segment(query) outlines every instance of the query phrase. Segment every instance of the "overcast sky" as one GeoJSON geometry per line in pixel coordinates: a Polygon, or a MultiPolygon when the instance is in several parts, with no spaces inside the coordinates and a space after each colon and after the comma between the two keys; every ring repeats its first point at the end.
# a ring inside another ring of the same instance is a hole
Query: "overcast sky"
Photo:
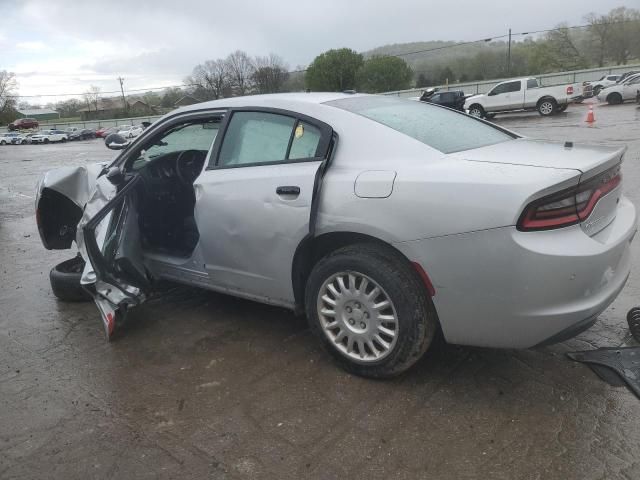
{"type": "MultiPolygon", "coordinates": [[[[17,74],[20,95],[56,94],[85,91],[91,83],[105,91],[118,90],[116,77],[123,76],[128,89],[158,87],[179,84],[198,62],[225,56],[235,49],[245,50],[251,55],[266,55],[272,52],[282,56],[291,68],[309,63],[318,54],[330,48],[349,47],[361,52],[384,44],[434,40],[471,40],[504,34],[509,27],[519,32],[553,27],[562,21],[575,25],[584,23],[584,15],[592,10],[601,14],[621,5],[633,7],[636,0],[536,0],[523,2],[510,0],[459,0],[450,4],[428,0],[315,0],[284,0],[264,2],[251,0],[72,0],[0,0],[0,70],[6,69],[17,74]]],[[[46,100],[60,100],[68,97],[58,97],[46,100]]],[[[31,99],[44,104],[45,99],[31,99]]]]}

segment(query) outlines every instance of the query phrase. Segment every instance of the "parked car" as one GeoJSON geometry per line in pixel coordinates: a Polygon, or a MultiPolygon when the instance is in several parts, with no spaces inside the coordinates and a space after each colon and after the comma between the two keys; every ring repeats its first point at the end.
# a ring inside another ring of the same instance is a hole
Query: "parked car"
{"type": "Polygon", "coordinates": [[[594,95],[598,96],[598,94],[602,89],[612,85],[615,85],[621,77],[621,75],[605,75],[598,80],[592,83],[593,87],[594,95]]]}
{"type": "Polygon", "coordinates": [[[79,129],[70,134],[69,135],[68,139],[71,140],[83,140],[96,138],[96,135],[94,131],[89,129],[79,129]]]}
{"type": "Polygon", "coordinates": [[[637,231],[635,206],[622,194],[620,168],[626,148],[578,145],[527,139],[507,130],[441,106],[386,96],[328,93],[236,97],[183,107],[159,120],[131,143],[115,134],[106,143],[122,151],[112,163],[52,169],[38,183],[36,195],[38,230],[47,249],[69,249],[75,240],[81,255],[54,268],[50,274],[54,293],[63,300],[90,294],[98,307],[108,339],[120,328],[129,310],[142,305],[159,280],[170,280],[305,312],[314,335],[345,369],[369,377],[390,377],[407,369],[423,355],[440,327],[448,342],[486,347],[525,348],[564,340],[589,327],[624,287],[631,268],[630,243],[637,231]]]}
{"type": "Polygon", "coordinates": [[[489,113],[503,113],[517,111],[537,110],[543,116],[548,116],[565,110],[569,103],[584,99],[583,92],[584,86],[581,84],[541,87],[536,78],[523,78],[499,83],[486,94],[470,96],[465,101],[464,109],[468,111],[471,116],[484,117],[489,113]]]}
{"type": "Polygon", "coordinates": [[[120,126],[119,129],[118,134],[125,138],[134,138],[141,134],[145,129],[140,125],[135,126],[131,126],[127,125],[128,126],[120,126]]]}
{"type": "Polygon", "coordinates": [[[32,129],[40,127],[38,121],[32,118],[22,118],[8,124],[8,130],[13,131],[13,130],[32,129]]]}
{"type": "Polygon", "coordinates": [[[640,74],[636,74],[628,77],[620,83],[605,88],[601,90],[597,97],[599,101],[605,101],[612,105],[620,104],[626,101],[635,99],[637,92],[640,87],[640,74]]]}
{"type": "Polygon", "coordinates": [[[66,142],[68,139],[68,134],[61,130],[43,130],[38,132],[31,135],[31,139],[32,143],[39,143],[62,142],[66,142]]]}
{"type": "Polygon", "coordinates": [[[420,100],[426,102],[440,105],[457,110],[464,111],[465,95],[463,91],[439,91],[427,96],[424,95],[420,97],[420,100]]]}
{"type": "Polygon", "coordinates": [[[112,133],[117,133],[120,129],[120,127],[102,127],[95,131],[96,137],[103,138],[112,133]]]}
{"type": "Polygon", "coordinates": [[[4,146],[6,145],[20,143],[22,142],[16,142],[16,139],[23,138],[19,133],[15,132],[6,132],[4,133],[0,133],[0,145],[4,146]]]}
{"type": "Polygon", "coordinates": [[[638,75],[636,74],[640,74],[640,71],[634,70],[626,72],[620,76],[617,83],[621,83],[625,81],[628,77],[638,75]]]}

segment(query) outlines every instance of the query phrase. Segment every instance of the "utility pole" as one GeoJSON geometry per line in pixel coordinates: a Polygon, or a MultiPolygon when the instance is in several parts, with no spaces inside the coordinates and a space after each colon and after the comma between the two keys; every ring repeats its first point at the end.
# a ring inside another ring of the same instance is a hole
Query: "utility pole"
{"type": "Polygon", "coordinates": [[[118,77],[118,80],[120,84],[122,96],[123,106],[124,111],[126,112],[128,111],[128,107],[125,96],[123,86],[124,79],[122,77],[118,77]]]}
{"type": "Polygon", "coordinates": [[[507,74],[508,78],[510,76],[511,62],[511,48],[512,32],[511,28],[509,28],[508,35],[508,42],[507,63],[507,74]]]}

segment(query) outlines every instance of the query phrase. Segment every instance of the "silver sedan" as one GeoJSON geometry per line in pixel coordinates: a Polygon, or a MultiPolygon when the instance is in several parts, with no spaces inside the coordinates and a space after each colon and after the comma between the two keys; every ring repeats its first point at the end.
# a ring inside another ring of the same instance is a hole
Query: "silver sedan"
{"type": "Polygon", "coordinates": [[[47,173],[38,185],[36,205],[41,238],[46,248],[64,250],[76,242],[80,255],[51,270],[53,292],[63,300],[95,299],[108,339],[123,325],[128,310],[143,303],[158,280],[169,280],[285,307],[307,315],[311,329],[341,366],[359,375],[384,378],[403,372],[421,357],[440,328],[447,342],[488,347],[523,348],[560,341],[588,328],[623,288],[630,271],[629,245],[636,231],[636,209],[622,194],[620,167],[625,149],[546,142],[528,139],[484,121],[439,106],[382,96],[301,93],[233,98],[184,107],[163,117],[132,142],[112,135],[105,143],[121,152],[111,165],[58,169],[47,173]]]}

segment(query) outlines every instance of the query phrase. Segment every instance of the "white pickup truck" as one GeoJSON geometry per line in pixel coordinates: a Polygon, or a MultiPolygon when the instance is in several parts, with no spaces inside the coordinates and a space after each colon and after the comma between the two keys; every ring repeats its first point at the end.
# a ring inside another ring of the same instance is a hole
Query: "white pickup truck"
{"type": "Polygon", "coordinates": [[[466,99],[464,108],[468,111],[470,115],[483,118],[487,117],[491,118],[497,113],[502,113],[516,111],[537,110],[543,117],[565,110],[569,103],[584,100],[583,84],[560,85],[544,87],[540,86],[536,78],[523,78],[521,79],[504,81],[496,85],[486,94],[470,96],[466,99]]]}

